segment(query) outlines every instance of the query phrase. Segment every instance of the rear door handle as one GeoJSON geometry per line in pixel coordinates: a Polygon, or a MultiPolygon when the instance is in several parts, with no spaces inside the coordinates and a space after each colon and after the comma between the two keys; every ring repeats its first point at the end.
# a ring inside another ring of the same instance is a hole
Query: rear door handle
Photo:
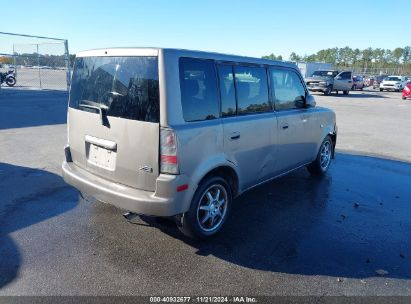
{"type": "Polygon", "coordinates": [[[304,115],[302,115],[302,122],[305,123],[308,121],[308,116],[304,115]]]}
{"type": "Polygon", "coordinates": [[[232,132],[230,138],[232,140],[236,140],[240,138],[240,133],[238,132],[232,132]]]}
{"type": "Polygon", "coordinates": [[[282,129],[288,129],[289,127],[289,125],[288,124],[284,124],[280,127],[282,127],[282,129]]]}

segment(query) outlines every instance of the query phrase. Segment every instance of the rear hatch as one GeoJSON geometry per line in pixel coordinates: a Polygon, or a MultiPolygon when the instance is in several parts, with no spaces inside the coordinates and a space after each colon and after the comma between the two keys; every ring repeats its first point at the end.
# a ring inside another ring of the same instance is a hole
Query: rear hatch
{"type": "Polygon", "coordinates": [[[68,121],[69,143],[73,161],[78,166],[96,175],[115,182],[143,190],[154,191],[156,179],[159,173],[159,98],[158,61],[157,57],[138,56],[130,57],[118,57],[81,57],[76,59],[72,79],[70,94],[68,121]]]}

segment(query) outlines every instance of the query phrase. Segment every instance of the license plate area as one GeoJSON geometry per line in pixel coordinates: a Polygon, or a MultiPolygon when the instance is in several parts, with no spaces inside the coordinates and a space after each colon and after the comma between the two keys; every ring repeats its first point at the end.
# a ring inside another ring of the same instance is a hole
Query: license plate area
{"type": "Polygon", "coordinates": [[[87,156],[87,160],[89,164],[102,168],[107,170],[114,171],[116,166],[116,160],[117,152],[97,145],[92,143],[87,143],[87,149],[88,151],[87,156]]]}

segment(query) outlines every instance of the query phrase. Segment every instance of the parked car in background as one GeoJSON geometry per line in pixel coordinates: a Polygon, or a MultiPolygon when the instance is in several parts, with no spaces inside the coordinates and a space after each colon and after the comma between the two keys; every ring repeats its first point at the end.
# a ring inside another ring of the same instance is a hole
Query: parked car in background
{"type": "Polygon", "coordinates": [[[351,71],[344,71],[340,72],[335,70],[320,70],[314,72],[311,77],[305,78],[305,81],[309,90],[313,92],[322,92],[327,95],[334,91],[338,94],[338,91],[342,91],[344,95],[347,95],[352,88],[353,84],[352,73],[351,71]]]}
{"type": "Polygon", "coordinates": [[[353,81],[352,90],[363,90],[364,86],[365,86],[364,79],[362,76],[356,75],[354,76],[353,77],[353,81]]]}
{"type": "Polygon", "coordinates": [[[366,77],[364,83],[364,84],[367,88],[369,86],[373,86],[375,79],[375,77],[373,76],[368,76],[370,77],[366,77]]]}
{"type": "Polygon", "coordinates": [[[409,83],[411,83],[411,76],[406,76],[405,79],[406,77],[406,81],[407,85],[409,83]]]}
{"type": "Polygon", "coordinates": [[[383,80],[383,79],[387,77],[389,75],[378,75],[380,76],[376,76],[373,83],[373,89],[375,89],[379,88],[380,84],[383,80]]]}
{"type": "Polygon", "coordinates": [[[87,51],[77,54],[72,78],[67,119],[68,140],[65,149],[65,160],[62,165],[64,180],[83,192],[99,200],[136,213],[154,216],[173,217],[183,233],[191,237],[207,238],[218,232],[226,220],[235,197],[256,186],[304,166],[314,175],[324,175],[329,168],[337,138],[336,116],[332,110],[315,106],[314,96],[310,95],[296,64],[238,56],[185,50],[148,48],[118,48],[87,51]]]}
{"type": "Polygon", "coordinates": [[[406,84],[406,81],[404,76],[397,76],[393,75],[385,78],[384,79],[380,84],[379,91],[388,90],[386,91],[392,90],[397,92],[402,91],[406,84]]]}
{"type": "Polygon", "coordinates": [[[409,98],[411,98],[411,83],[407,83],[402,92],[402,99],[405,100],[409,98]]]}

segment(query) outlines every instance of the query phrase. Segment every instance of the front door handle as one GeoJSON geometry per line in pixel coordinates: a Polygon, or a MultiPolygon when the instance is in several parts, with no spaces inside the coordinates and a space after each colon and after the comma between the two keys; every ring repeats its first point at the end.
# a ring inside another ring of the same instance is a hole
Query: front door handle
{"type": "Polygon", "coordinates": [[[289,127],[290,126],[286,123],[281,126],[283,130],[284,129],[288,129],[289,127]]]}
{"type": "Polygon", "coordinates": [[[240,138],[240,132],[232,132],[230,138],[232,140],[236,140],[240,138]]]}

